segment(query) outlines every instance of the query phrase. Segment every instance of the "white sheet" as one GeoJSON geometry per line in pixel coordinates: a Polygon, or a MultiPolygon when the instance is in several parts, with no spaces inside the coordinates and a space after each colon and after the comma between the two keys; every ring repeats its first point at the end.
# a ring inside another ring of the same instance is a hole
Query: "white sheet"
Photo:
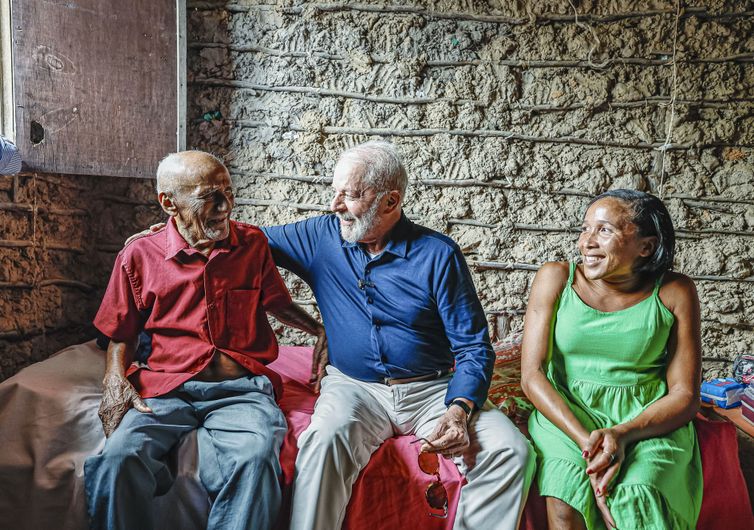
{"type": "MultiPolygon", "coordinates": [[[[39,530],[44,529],[78,530],[87,528],[83,474],[83,467],[86,457],[101,450],[105,439],[97,413],[101,395],[101,381],[105,366],[104,354],[92,341],[65,349],[47,360],[28,367],[0,384],[0,528],[39,530]]],[[[178,458],[180,465],[174,487],[153,503],[157,528],[204,529],[209,506],[207,495],[198,479],[196,461],[196,438],[193,433],[181,442],[178,458]]]]}

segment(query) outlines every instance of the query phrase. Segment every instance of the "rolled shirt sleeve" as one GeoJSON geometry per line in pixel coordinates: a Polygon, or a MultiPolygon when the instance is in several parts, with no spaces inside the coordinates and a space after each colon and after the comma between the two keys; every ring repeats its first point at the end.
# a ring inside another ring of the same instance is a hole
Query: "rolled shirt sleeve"
{"type": "Polygon", "coordinates": [[[123,250],[116,258],[110,280],[101,304],[94,320],[95,327],[110,339],[120,342],[131,340],[137,337],[144,324],[144,316],[140,306],[139,285],[137,279],[129,273],[123,250]]]}

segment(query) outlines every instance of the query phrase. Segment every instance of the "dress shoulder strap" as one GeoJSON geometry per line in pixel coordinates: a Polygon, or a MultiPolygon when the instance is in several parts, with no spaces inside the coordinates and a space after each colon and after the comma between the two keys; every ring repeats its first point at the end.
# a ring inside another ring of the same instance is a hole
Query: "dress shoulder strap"
{"type": "Polygon", "coordinates": [[[567,283],[565,287],[566,289],[570,288],[573,283],[577,264],[576,262],[569,262],[569,275],[567,283]]]}
{"type": "Polygon", "coordinates": [[[657,296],[662,285],[664,278],[665,274],[663,273],[662,275],[655,280],[655,285],[653,291],[653,296],[657,296]]]}

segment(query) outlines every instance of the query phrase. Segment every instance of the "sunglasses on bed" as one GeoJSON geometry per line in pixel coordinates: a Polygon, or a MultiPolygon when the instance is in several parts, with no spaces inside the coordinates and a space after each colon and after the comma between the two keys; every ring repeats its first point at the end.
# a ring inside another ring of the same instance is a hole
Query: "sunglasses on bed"
{"type": "MultiPolygon", "coordinates": [[[[424,473],[434,476],[435,480],[428,485],[425,491],[425,496],[427,503],[431,509],[429,512],[429,516],[440,518],[447,518],[448,496],[445,488],[441,481],[439,471],[440,467],[439,456],[437,453],[425,452],[418,452],[418,463],[419,467],[424,473]]],[[[410,443],[425,442],[431,446],[431,442],[422,438],[420,438],[410,443]]]]}

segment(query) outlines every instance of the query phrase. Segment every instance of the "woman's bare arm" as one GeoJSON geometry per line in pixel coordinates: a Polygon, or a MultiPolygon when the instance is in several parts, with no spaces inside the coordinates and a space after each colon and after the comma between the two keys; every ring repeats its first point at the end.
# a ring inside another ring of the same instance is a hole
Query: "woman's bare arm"
{"type": "Polygon", "coordinates": [[[532,286],[525,317],[522,350],[522,389],[533,404],[543,415],[568,436],[583,450],[589,438],[589,433],[576,417],[545,375],[545,368],[548,352],[555,305],[567,281],[568,275],[568,264],[551,262],[543,265],[537,273],[532,286]]]}

